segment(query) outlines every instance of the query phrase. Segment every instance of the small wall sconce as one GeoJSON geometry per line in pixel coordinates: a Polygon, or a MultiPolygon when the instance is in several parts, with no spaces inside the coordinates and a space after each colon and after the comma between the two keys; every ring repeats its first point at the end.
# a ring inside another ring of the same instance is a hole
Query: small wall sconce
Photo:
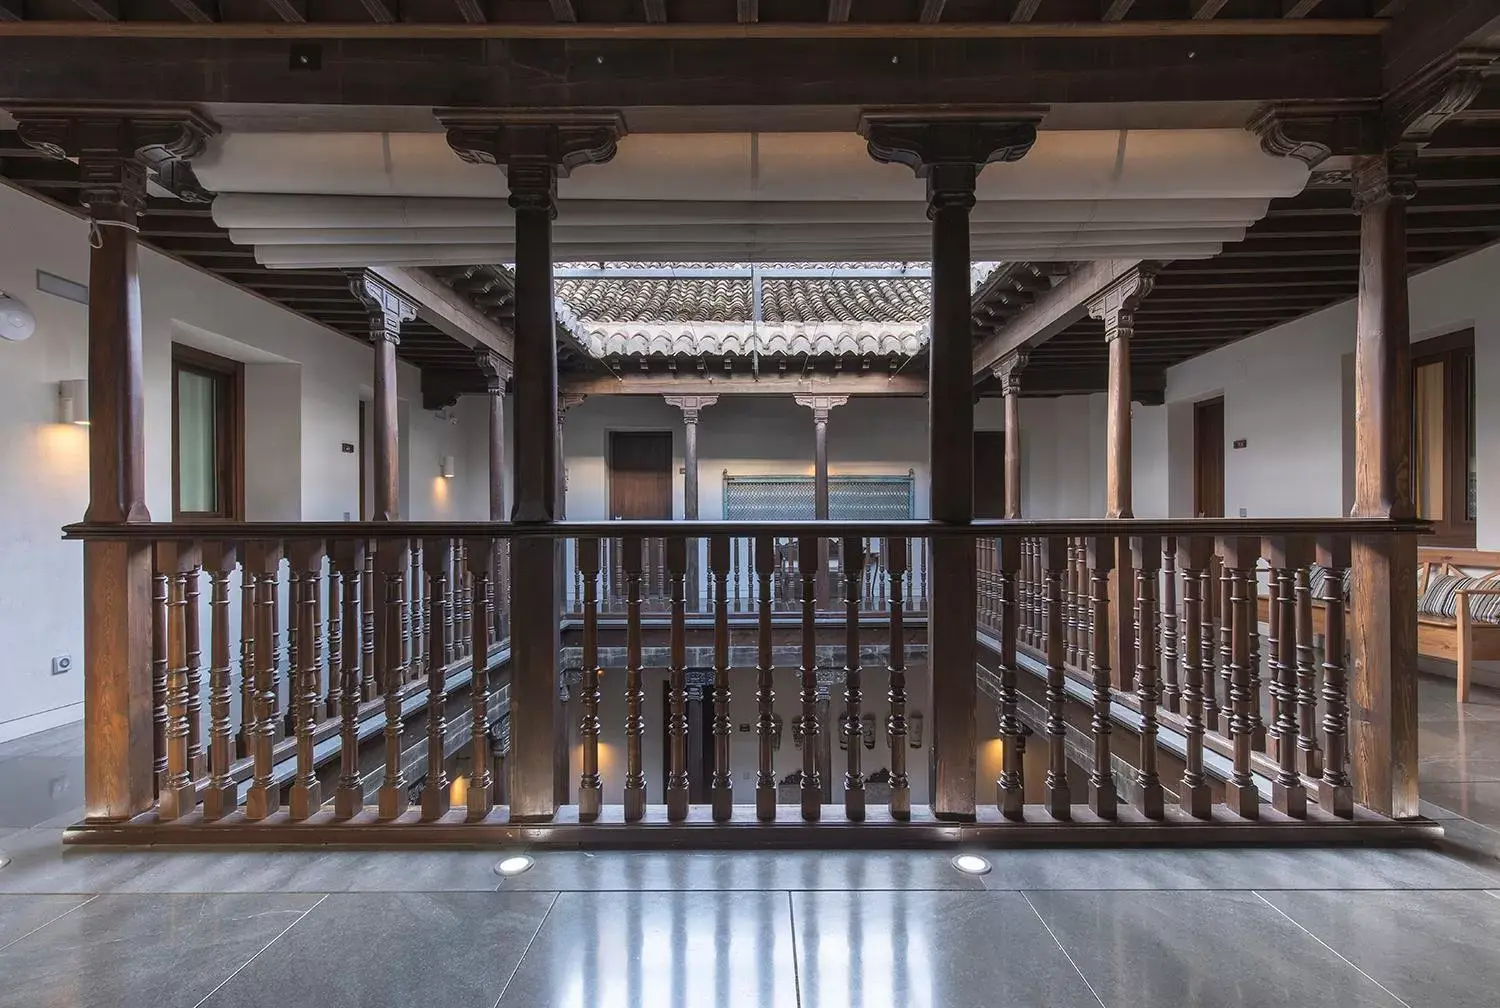
{"type": "Polygon", "coordinates": [[[76,424],[86,426],[90,423],[88,387],[86,378],[58,382],[58,422],[76,424]]]}
{"type": "Polygon", "coordinates": [[[456,475],[455,458],[453,455],[443,455],[440,460],[440,476],[444,478],[452,478],[456,475]]]}

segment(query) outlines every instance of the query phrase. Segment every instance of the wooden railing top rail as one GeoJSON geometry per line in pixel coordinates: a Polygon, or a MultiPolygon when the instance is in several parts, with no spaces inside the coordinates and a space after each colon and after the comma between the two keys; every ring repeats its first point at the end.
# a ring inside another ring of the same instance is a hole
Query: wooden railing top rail
{"type": "Polygon", "coordinates": [[[555,538],[683,537],[775,535],[781,537],[903,537],[960,536],[980,538],[1007,535],[1032,537],[1145,536],[1206,536],[1210,537],[1316,535],[1430,534],[1430,522],[1369,518],[1212,518],[1180,519],[1135,518],[1131,519],[1045,519],[989,520],[957,525],[930,521],[878,521],[856,522],[822,521],[624,521],[536,523],[399,521],[395,522],[149,522],[129,524],[76,523],[62,528],[64,539],[226,540],[308,538],[377,538],[467,537],[503,539],[532,536],[555,538]]]}

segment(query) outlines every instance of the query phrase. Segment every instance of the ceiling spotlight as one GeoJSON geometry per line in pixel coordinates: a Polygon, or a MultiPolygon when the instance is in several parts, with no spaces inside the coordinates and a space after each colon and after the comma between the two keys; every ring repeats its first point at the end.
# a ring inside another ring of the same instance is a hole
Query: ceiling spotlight
{"type": "Polygon", "coordinates": [[[513,876],[523,873],[531,868],[535,862],[531,857],[524,855],[515,855],[504,859],[496,864],[494,870],[496,874],[503,876],[513,876]]]}
{"type": "Polygon", "coordinates": [[[952,866],[960,872],[971,875],[982,875],[987,874],[991,871],[992,865],[986,858],[971,854],[963,854],[954,857],[951,862],[952,866]]]}

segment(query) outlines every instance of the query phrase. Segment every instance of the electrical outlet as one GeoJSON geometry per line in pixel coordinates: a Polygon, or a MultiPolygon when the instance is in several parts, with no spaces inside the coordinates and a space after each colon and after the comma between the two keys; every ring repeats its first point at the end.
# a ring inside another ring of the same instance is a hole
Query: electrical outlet
{"type": "Polygon", "coordinates": [[[73,668],[73,661],[70,655],[54,656],[51,661],[51,674],[55,676],[65,674],[71,672],[73,668]]]}
{"type": "Polygon", "coordinates": [[[1248,517],[1248,512],[1246,508],[1240,508],[1237,515],[1241,518],[1245,518],[1248,517]]]}

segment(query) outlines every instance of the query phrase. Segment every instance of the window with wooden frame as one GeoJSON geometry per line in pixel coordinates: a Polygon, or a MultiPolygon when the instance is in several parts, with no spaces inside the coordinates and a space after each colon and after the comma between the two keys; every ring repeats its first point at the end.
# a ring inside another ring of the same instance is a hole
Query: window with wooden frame
{"type": "Polygon", "coordinates": [[[1414,343],[1412,363],[1413,405],[1413,494],[1418,517],[1433,523],[1432,545],[1475,546],[1477,517],[1474,350],[1474,335],[1471,329],[1414,343]]]}
{"type": "Polygon", "coordinates": [[[243,437],[242,433],[243,369],[241,363],[189,347],[174,344],[172,356],[172,471],[173,517],[175,521],[214,520],[238,520],[243,518],[243,437]]]}

